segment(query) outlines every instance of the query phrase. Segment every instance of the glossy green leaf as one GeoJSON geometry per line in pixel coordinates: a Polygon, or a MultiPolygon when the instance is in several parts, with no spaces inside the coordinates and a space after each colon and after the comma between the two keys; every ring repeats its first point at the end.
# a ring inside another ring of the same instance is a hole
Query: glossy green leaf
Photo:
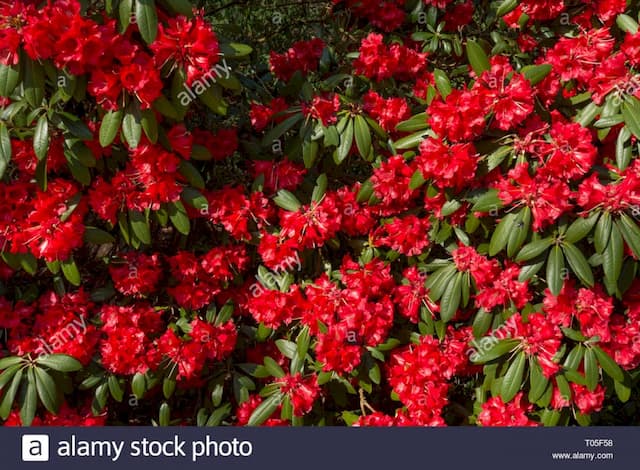
{"type": "Polygon", "coordinates": [[[502,380],[501,387],[501,395],[502,399],[505,403],[511,401],[522,387],[524,373],[526,361],[526,355],[524,351],[520,351],[510,365],[502,380]]]}
{"type": "Polygon", "coordinates": [[[546,78],[552,70],[552,64],[538,64],[536,65],[529,65],[522,68],[520,72],[532,85],[536,85],[546,78]]]}
{"type": "Polygon", "coordinates": [[[11,144],[11,140],[5,123],[0,120],[0,179],[3,177],[7,167],[11,159],[12,151],[11,144]]]}
{"type": "Polygon", "coordinates": [[[640,138],[640,101],[633,96],[627,96],[621,107],[621,112],[624,118],[625,126],[636,138],[640,138]]]}
{"type": "Polygon", "coordinates": [[[599,378],[599,370],[596,356],[594,352],[591,348],[586,348],[584,355],[584,371],[586,383],[588,390],[593,392],[598,384],[599,378]]]}
{"type": "Polygon", "coordinates": [[[509,238],[515,227],[517,218],[516,214],[510,213],[505,215],[497,226],[491,238],[489,246],[489,252],[490,256],[494,256],[505,248],[508,242],[509,238]]]}
{"type": "Polygon", "coordinates": [[[73,258],[71,257],[64,261],[61,261],[60,266],[62,270],[64,276],[69,282],[75,286],[80,286],[81,282],[81,276],[77,266],[73,258]]]}
{"type": "Polygon", "coordinates": [[[579,249],[575,245],[568,243],[564,243],[562,246],[563,251],[571,269],[581,281],[584,284],[589,287],[593,287],[594,283],[594,277],[590,266],[587,260],[579,249]]]}
{"type": "Polygon", "coordinates": [[[457,272],[453,281],[448,283],[448,284],[445,288],[440,301],[440,316],[443,322],[449,322],[455,315],[460,304],[461,296],[462,273],[457,272]]]}
{"type": "Polygon", "coordinates": [[[636,224],[633,219],[626,214],[622,213],[616,224],[626,243],[637,258],[640,259],[640,228],[636,224]]]}
{"type": "Polygon", "coordinates": [[[366,160],[368,160],[370,155],[373,151],[371,144],[371,137],[370,130],[365,119],[360,115],[356,115],[354,119],[354,131],[355,135],[356,145],[361,156],[366,160]]]}
{"type": "Polygon", "coordinates": [[[121,109],[116,111],[110,111],[104,115],[99,131],[99,142],[102,147],[107,147],[113,142],[122,124],[123,114],[121,109]]]}
{"type": "Polygon", "coordinates": [[[297,212],[302,205],[294,194],[286,190],[280,190],[274,199],[275,204],[284,209],[291,212],[297,212]]]}
{"type": "Polygon", "coordinates": [[[276,410],[283,400],[283,394],[279,392],[273,394],[268,397],[254,410],[247,423],[250,426],[258,426],[265,422],[276,410]]]}
{"type": "Polygon", "coordinates": [[[528,261],[542,254],[552,245],[553,241],[552,237],[548,237],[540,240],[533,241],[523,246],[516,257],[516,262],[528,261]]]}
{"type": "Polygon", "coordinates": [[[605,352],[601,348],[597,346],[592,346],[591,350],[592,349],[595,354],[597,358],[598,362],[604,371],[608,375],[615,381],[624,382],[625,378],[623,371],[617,363],[605,352]]]}
{"type": "Polygon", "coordinates": [[[488,58],[485,52],[481,46],[476,42],[472,40],[468,40],[466,46],[467,57],[472,68],[478,77],[482,74],[482,72],[490,70],[490,63],[488,58]]]}
{"type": "Polygon", "coordinates": [[[174,226],[178,232],[184,235],[189,235],[191,226],[190,221],[185,208],[181,201],[177,201],[168,204],[168,212],[169,218],[174,226]]]}
{"type": "Polygon", "coordinates": [[[349,154],[352,146],[354,133],[354,120],[349,118],[348,117],[344,130],[340,134],[340,142],[334,154],[334,160],[338,165],[344,161],[349,154]]]}
{"type": "Polygon", "coordinates": [[[12,410],[16,395],[19,388],[22,382],[23,373],[24,369],[19,369],[14,375],[10,385],[2,397],[2,401],[0,403],[0,416],[3,420],[7,419],[12,410]]]}
{"type": "Polygon", "coordinates": [[[595,212],[584,218],[578,218],[570,225],[564,235],[564,240],[573,244],[581,240],[589,234],[598,220],[600,214],[599,212],[595,212]]]}
{"type": "Polygon", "coordinates": [[[60,401],[59,393],[57,389],[56,384],[52,377],[45,370],[38,368],[34,368],[36,389],[40,400],[47,410],[54,414],[57,413],[59,407],[60,401]]]}
{"type": "Polygon", "coordinates": [[[563,254],[560,246],[556,245],[550,250],[547,262],[547,269],[546,273],[548,286],[552,294],[556,296],[560,293],[564,281],[563,276],[565,267],[563,254]]]}
{"type": "Polygon", "coordinates": [[[34,152],[38,160],[42,160],[46,158],[48,152],[50,139],[49,134],[48,118],[46,114],[42,114],[39,118],[34,132],[33,143],[34,152]]]}
{"type": "Polygon", "coordinates": [[[129,219],[131,228],[133,232],[140,242],[147,244],[151,244],[151,235],[150,230],[149,223],[144,213],[139,211],[133,210],[129,210],[129,219]]]}
{"type": "Polygon", "coordinates": [[[35,374],[33,368],[27,368],[27,379],[23,383],[21,391],[20,417],[23,425],[26,426],[30,426],[35,416],[38,402],[37,397],[37,392],[35,374]]]}
{"type": "Polygon", "coordinates": [[[505,339],[497,341],[492,347],[485,350],[477,351],[476,355],[472,356],[473,362],[478,363],[485,363],[501,357],[511,352],[520,345],[520,340],[514,339],[505,339]]]}
{"type": "Polygon", "coordinates": [[[155,39],[157,35],[158,25],[158,19],[154,0],[135,0],[135,13],[136,23],[141,36],[147,44],[151,44],[155,39]]]}
{"type": "Polygon", "coordinates": [[[40,356],[36,359],[36,363],[42,367],[46,367],[61,372],[74,372],[82,369],[82,364],[77,359],[65,354],[51,354],[40,356]]]}

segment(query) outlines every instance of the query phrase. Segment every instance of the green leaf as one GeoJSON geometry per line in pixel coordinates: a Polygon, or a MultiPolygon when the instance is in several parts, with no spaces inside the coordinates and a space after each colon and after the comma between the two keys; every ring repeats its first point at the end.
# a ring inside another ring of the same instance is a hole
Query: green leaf
{"type": "Polygon", "coordinates": [[[616,164],[619,169],[623,170],[627,168],[630,163],[632,157],[632,153],[631,146],[627,146],[626,143],[630,140],[631,134],[629,130],[624,126],[619,132],[616,141],[616,148],[615,152],[616,156],[616,164]]]}
{"type": "Polygon", "coordinates": [[[552,70],[552,64],[539,64],[537,65],[529,65],[522,68],[519,72],[532,84],[530,85],[535,85],[541,82],[552,70]]]}
{"type": "Polygon", "coordinates": [[[597,253],[602,253],[608,244],[612,228],[612,221],[611,216],[609,212],[604,212],[598,220],[595,228],[594,237],[594,242],[597,253]]]}
{"type": "Polygon", "coordinates": [[[625,14],[621,14],[616,17],[616,23],[621,30],[628,33],[632,34],[636,34],[638,30],[638,23],[631,17],[625,14]]]}
{"type": "Polygon", "coordinates": [[[447,265],[439,269],[429,276],[425,282],[425,286],[429,291],[429,296],[431,300],[438,301],[443,294],[445,290],[449,285],[450,280],[457,274],[457,270],[454,264],[447,264],[447,265]]]}
{"type": "Polygon", "coordinates": [[[485,52],[481,46],[476,42],[472,40],[468,40],[466,46],[467,57],[472,68],[478,77],[485,71],[487,71],[491,68],[489,60],[485,52]]]}
{"type": "Polygon", "coordinates": [[[125,32],[131,21],[133,8],[133,0],[120,0],[118,7],[118,18],[120,27],[119,29],[121,33],[125,32]]]}
{"type": "Polygon", "coordinates": [[[518,392],[522,386],[524,372],[526,360],[526,355],[524,351],[520,351],[517,355],[509,367],[502,380],[501,387],[501,394],[502,400],[506,403],[512,400],[518,392]]]}
{"type": "Polygon", "coordinates": [[[462,273],[458,271],[455,275],[455,279],[452,283],[448,283],[445,289],[440,302],[440,315],[443,322],[449,322],[455,315],[459,306],[461,298],[461,293],[462,273]]]}
{"type": "Polygon", "coordinates": [[[159,426],[169,426],[170,422],[170,409],[169,405],[165,402],[163,402],[160,407],[159,412],[159,417],[158,422],[159,426]]]}
{"type": "Polygon", "coordinates": [[[278,378],[282,378],[286,375],[282,368],[277,363],[277,362],[267,355],[264,359],[264,363],[265,367],[271,376],[278,378]]]}
{"type": "Polygon", "coordinates": [[[490,189],[477,199],[471,209],[471,212],[488,212],[502,208],[503,206],[502,200],[498,196],[498,191],[494,189],[490,189]]]}
{"type": "Polygon", "coordinates": [[[603,253],[603,268],[605,276],[605,285],[609,294],[614,295],[617,290],[617,283],[621,273],[624,254],[624,247],[623,240],[617,225],[612,225],[609,242],[606,247],[603,253]]]}
{"type": "Polygon", "coordinates": [[[429,126],[427,121],[427,117],[426,113],[420,113],[412,116],[408,120],[400,122],[396,127],[396,130],[400,132],[416,132],[416,131],[428,129],[429,126]]]}
{"type": "Polygon", "coordinates": [[[205,92],[200,93],[198,97],[204,104],[217,114],[221,116],[226,116],[228,109],[228,104],[224,99],[222,95],[222,90],[221,86],[213,85],[203,91],[205,92]]]}
{"type": "Polygon", "coordinates": [[[527,261],[532,259],[540,255],[544,252],[550,247],[553,242],[553,238],[549,237],[543,239],[530,242],[521,248],[516,258],[517,262],[527,261]]]}
{"type": "Polygon", "coordinates": [[[140,121],[140,117],[132,112],[127,112],[124,116],[122,123],[122,133],[128,145],[133,149],[137,148],[141,140],[142,128],[140,121]]]}
{"type": "Polygon", "coordinates": [[[66,130],[74,136],[82,140],[93,140],[93,133],[89,128],[81,119],[76,116],[67,113],[63,114],[59,114],[60,118],[63,123],[66,130]]]}
{"type": "Polygon", "coordinates": [[[423,185],[426,181],[424,178],[422,171],[418,168],[413,174],[409,183],[409,189],[413,191],[417,189],[423,185]]]}
{"type": "Polygon", "coordinates": [[[8,356],[10,357],[5,357],[1,359],[0,360],[0,370],[3,370],[16,365],[24,362],[24,358],[17,356],[8,356]]]}
{"type": "Polygon", "coordinates": [[[360,115],[356,115],[354,119],[354,126],[356,145],[360,154],[365,160],[370,160],[369,156],[373,151],[371,144],[371,137],[370,130],[365,119],[360,115]]]}
{"type": "Polygon", "coordinates": [[[122,110],[120,110],[107,112],[102,120],[99,132],[99,142],[102,147],[107,147],[113,142],[121,126],[123,115],[122,110]]]}
{"type": "Polygon", "coordinates": [[[274,198],[275,204],[284,209],[291,212],[297,212],[302,205],[299,201],[294,194],[286,190],[279,190],[277,194],[274,198]]]}
{"type": "Polygon", "coordinates": [[[520,345],[520,340],[514,339],[504,339],[499,341],[493,346],[486,350],[478,351],[476,355],[472,356],[474,363],[485,363],[501,357],[511,352],[520,345]]]}
{"type": "Polygon", "coordinates": [[[593,273],[589,264],[580,250],[575,245],[568,243],[564,243],[562,246],[564,254],[572,270],[582,282],[584,284],[589,287],[593,287],[594,283],[593,273]]]}
{"type": "Polygon", "coordinates": [[[141,110],[141,124],[145,134],[150,142],[154,144],[157,142],[158,136],[158,125],[156,117],[154,112],[151,109],[141,110]]]}
{"type": "Polygon", "coordinates": [[[510,236],[515,226],[517,217],[514,213],[510,213],[505,215],[497,226],[491,238],[489,246],[489,255],[494,256],[505,248],[508,242],[510,236]]]}
{"type": "Polygon", "coordinates": [[[336,164],[341,164],[345,160],[349,153],[351,149],[353,141],[354,129],[354,120],[349,118],[344,118],[349,120],[347,120],[346,125],[344,129],[340,135],[340,142],[334,154],[334,159],[336,164]]]}
{"type": "Polygon", "coordinates": [[[593,121],[597,115],[601,113],[603,107],[596,105],[593,101],[588,104],[577,113],[574,120],[582,126],[585,127],[589,126],[593,121]]]}
{"type": "Polygon", "coordinates": [[[202,176],[195,166],[186,160],[182,160],[180,163],[180,169],[179,167],[180,174],[182,174],[190,185],[198,189],[205,189],[205,182],[202,176]]]}
{"type": "Polygon", "coordinates": [[[233,42],[221,44],[221,49],[225,57],[231,59],[235,59],[248,56],[252,53],[253,50],[249,45],[233,42]]]}
{"type": "Polygon", "coordinates": [[[569,384],[566,378],[563,374],[559,374],[555,376],[556,383],[562,397],[567,400],[571,402],[572,394],[571,389],[569,384]]]}
{"type": "Polygon", "coordinates": [[[473,334],[476,339],[484,335],[488,331],[491,326],[493,319],[493,314],[487,312],[481,309],[475,315],[472,326],[473,330],[473,334]]]}
{"type": "Polygon", "coordinates": [[[322,173],[316,180],[316,184],[313,190],[312,194],[311,199],[316,202],[320,202],[325,195],[328,182],[326,174],[322,173]]]}
{"type": "Polygon", "coordinates": [[[65,354],[51,354],[38,357],[35,362],[41,366],[50,368],[60,372],[74,372],[82,369],[82,364],[77,359],[65,354]]]}
{"type": "Polygon", "coordinates": [[[226,404],[216,409],[211,415],[207,421],[205,425],[208,426],[219,426],[223,419],[230,415],[232,408],[230,403],[226,403],[226,404]]]}
{"type": "Polygon", "coordinates": [[[149,224],[147,219],[144,213],[140,211],[132,210],[128,210],[131,229],[140,242],[147,244],[151,244],[151,237],[149,224]]]}
{"type": "Polygon", "coordinates": [[[625,381],[623,382],[614,381],[614,386],[616,394],[622,403],[626,403],[630,399],[632,390],[632,384],[628,377],[628,374],[625,374],[625,381]]]}
{"type": "Polygon", "coordinates": [[[281,122],[267,133],[264,137],[262,141],[263,146],[271,147],[274,141],[277,139],[303,119],[304,117],[302,113],[296,113],[281,122]]]}
{"type": "Polygon", "coordinates": [[[118,377],[114,375],[110,375],[107,381],[108,387],[111,395],[116,401],[121,402],[124,396],[124,392],[120,384],[118,377]]]}
{"type": "Polygon", "coordinates": [[[591,348],[586,348],[584,356],[584,369],[585,375],[586,385],[589,391],[593,392],[598,384],[599,378],[599,371],[596,356],[594,352],[591,348]]]}
{"type": "Polygon", "coordinates": [[[8,66],[0,63],[0,97],[9,97],[14,90],[18,83],[20,78],[19,65],[8,66]]]}
{"type": "Polygon", "coordinates": [[[28,368],[27,373],[27,380],[23,382],[21,393],[21,399],[20,416],[23,426],[30,426],[35,416],[37,407],[37,393],[35,375],[33,368],[28,368]]]}
{"type": "Polygon", "coordinates": [[[563,285],[563,272],[565,267],[563,254],[560,246],[556,245],[550,250],[547,262],[547,270],[546,274],[548,287],[553,295],[556,296],[560,293],[563,285]]]}
{"type": "Polygon", "coordinates": [[[72,256],[66,260],[61,262],[60,265],[64,276],[69,282],[75,286],[80,286],[81,282],[81,277],[77,266],[72,256]]]}
{"type": "Polygon", "coordinates": [[[625,126],[636,138],[640,138],[640,101],[633,96],[628,96],[622,104],[621,111],[624,118],[625,126]]]}
{"type": "Polygon", "coordinates": [[[507,256],[513,257],[520,248],[526,239],[529,233],[531,220],[531,211],[529,207],[525,207],[517,214],[511,233],[509,234],[507,248],[507,256]]]}
{"type": "Polygon", "coordinates": [[[581,240],[589,234],[598,220],[600,213],[595,211],[586,218],[578,218],[570,225],[565,233],[563,238],[565,241],[573,244],[581,240]]]}
{"type": "Polygon", "coordinates": [[[634,254],[636,258],[640,259],[640,229],[632,219],[628,215],[623,213],[620,217],[616,224],[626,243],[634,254]]]}
{"type": "Polygon", "coordinates": [[[158,26],[158,21],[155,3],[154,0],[136,0],[135,14],[136,22],[140,33],[143,39],[147,44],[151,44],[156,38],[158,26]]]}
{"type": "Polygon", "coordinates": [[[531,403],[537,402],[543,395],[549,384],[549,380],[545,377],[537,359],[535,357],[530,360],[530,388],[528,398],[531,403]]]}
{"type": "Polygon", "coordinates": [[[418,147],[421,142],[428,136],[429,131],[425,130],[421,130],[408,136],[406,136],[398,140],[394,144],[395,149],[403,150],[418,147]]]}
{"type": "Polygon", "coordinates": [[[48,119],[46,114],[43,114],[38,120],[34,133],[33,142],[34,153],[36,154],[38,160],[42,160],[46,158],[48,152],[49,146],[49,132],[48,119]]]}
{"type": "Polygon", "coordinates": [[[168,208],[169,218],[174,226],[178,231],[180,233],[187,236],[190,232],[190,220],[185,209],[183,204],[180,201],[176,201],[168,204],[168,208]]]}
{"type": "Polygon", "coordinates": [[[6,126],[4,122],[0,120],[0,179],[3,177],[7,167],[11,159],[12,150],[11,145],[11,140],[6,126]]]}
{"type": "Polygon", "coordinates": [[[96,228],[97,227],[85,226],[85,232],[83,238],[85,242],[91,243],[97,245],[105,244],[110,243],[115,243],[115,238],[111,234],[103,230],[96,228]]]}
{"type": "Polygon", "coordinates": [[[203,212],[208,209],[209,205],[207,198],[199,191],[193,188],[187,188],[189,187],[183,189],[181,197],[186,203],[198,210],[203,212]]]}
{"type": "Polygon", "coordinates": [[[433,73],[436,87],[443,99],[445,99],[452,92],[452,88],[451,83],[448,77],[445,72],[440,69],[436,68],[433,73]]]}
{"type": "Polygon", "coordinates": [[[487,158],[488,171],[491,171],[499,166],[504,160],[507,156],[513,153],[513,146],[501,146],[485,158],[487,158]]]}
{"type": "Polygon", "coordinates": [[[595,354],[602,369],[615,381],[620,382],[624,382],[625,378],[622,370],[618,364],[606,353],[598,346],[592,346],[591,348],[595,354]]]}
{"type": "Polygon", "coordinates": [[[4,370],[0,375],[0,390],[4,390],[7,384],[12,380],[16,373],[24,367],[25,364],[19,363],[8,367],[4,369],[4,370]]]}
{"type": "MultiPolygon", "coordinates": [[[[577,344],[570,352],[565,359],[563,364],[566,369],[571,370],[576,370],[579,366],[583,359],[584,355],[585,348],[581,344],[577,344]]],[[[565,330],[569,330],[566,327],[565,330]]],[[[570,338],[572,336],[566,336],[570,338]]]]}
{"type": "Polygon", "coordinates": [[[276,410],[283,400],[283,394],[279,392],[273,394],[268,397],[254,410],[247,423],[250,426],[258,426],[265,422],[276,410]]]}
{"type": "Polygon", "coordinates": [[[45,80],[43,67],[36,61],[25,55],[21,55],[21,60],[23,68],[24,74],[23,84],[24,96],[29,105],[34,108],[41,106],[44,96],[44,92],[45,80]]]}
{"type": "Polygon", "coordinates": [[[496,12],[496,16],[501,17],[509,13],[515,9],[518,5],[518,0],[503,0],[503,1],[498,8],[496,12]]]}
{"type": "Polygon", "coordinates": [[[6,420],[11,412],[14,402],[16,394],[22,382],[23,370],[25,369],[19,369],[15,374],[12,381],[10,386],[5,392],[2,398],[2,402],[0,404],[0,418],[6,420]]]}
{"type": "Polygon", "coordinates": [[[141,399],[143,398],[146,391],[146,380],[145,375],[138,372],[133,377],[131,381],[131,387],[132,391],[136,398],[141,399]]]}
{"type": "Polygon", "coordinates": [[[311,141],[306,140],[302,142],[302,147],[303,161],[306,169],[312,168],[314,164],[318,155],[319,150],[320,146],[317,141],[311,141]]]}
{"type": "Polygon", "coordinates": [[[58,392],[55,381],[53,379],[47,372],[39,368],[34,368],[37,393],[40,398],[40,400],[47,410],[52,413],[56,414],[58,410],[60,401],[58,392]]]}

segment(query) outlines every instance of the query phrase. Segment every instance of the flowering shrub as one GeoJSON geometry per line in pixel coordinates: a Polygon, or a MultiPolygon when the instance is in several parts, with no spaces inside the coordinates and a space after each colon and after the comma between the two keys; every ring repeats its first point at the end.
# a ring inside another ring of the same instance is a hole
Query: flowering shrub
{"type": "Polygon", "coordinates": [[[637,5],[618,0],[473,2],[456,0],[336,1],[316,5],[329,28],[264,54],[234,40],[185,0],[117,0],[106,5],[54,0],[43,6],[27,0],[0,6],[0,419],[6,425],[184,424],[189,425],[522,426],[634,424],[640,366],[639,228],[640,204],[640,37],[637,5]]]}

